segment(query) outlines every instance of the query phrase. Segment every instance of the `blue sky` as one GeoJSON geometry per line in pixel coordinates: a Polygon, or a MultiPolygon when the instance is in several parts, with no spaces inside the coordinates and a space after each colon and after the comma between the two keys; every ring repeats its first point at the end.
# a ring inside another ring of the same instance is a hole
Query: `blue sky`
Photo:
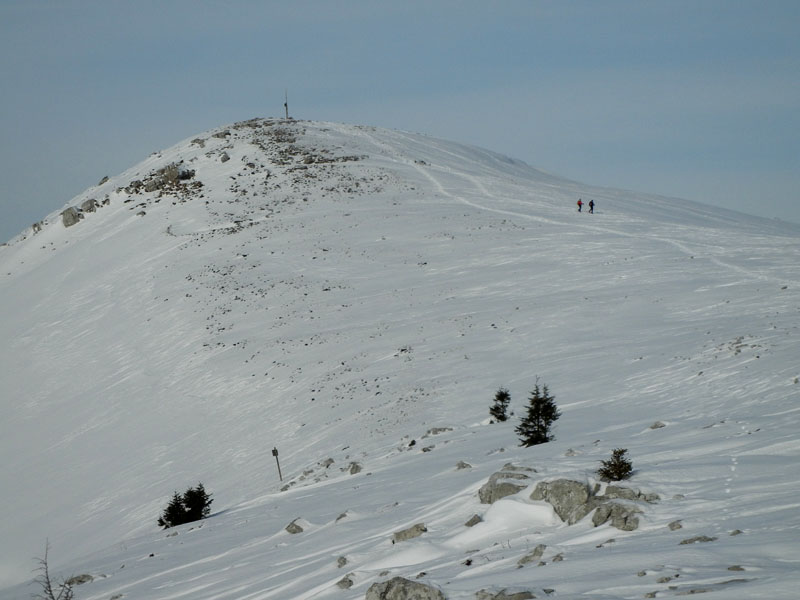
{"type": "Polygon", "coordinates": [[[0,241],[6,241],[108,174],[113,176],[159,150],[207,129],[256,116],[281,116],[287,87],[291,114],[296,118],[364,124],[408,130],[481,146],[523,160],[536,167],[588,183],[681,197],[768,217],[800,220],[800,2],[775,0],[628,0],[384,1],[160,0],[0,0],[0,208],[0,241]]]}

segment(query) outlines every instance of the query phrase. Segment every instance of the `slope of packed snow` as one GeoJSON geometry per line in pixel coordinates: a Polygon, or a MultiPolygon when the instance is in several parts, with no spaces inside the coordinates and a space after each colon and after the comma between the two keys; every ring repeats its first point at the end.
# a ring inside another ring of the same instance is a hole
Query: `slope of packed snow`
{"type": "Polygon", "coordinates": [[[210,131],[165,150],[73,199],[72,207],[94,198],[100,206],[69,228],[56,212],[0,248],[0,375],[3,512],[0,521],[0,598],[25,598],[38,591],[29,581],[48,540],[50,569],[60,578],[86,573],[95,579],[75,588],[76,598],[201,599],[363,598],[370,585],[398,575],[439,587],[449,599],[475,598],[478,591],[532,591],[537,597],[636,598],[716,591],[726,598],[793,598],[800,583],[800,383],[800,228],[682,201],[583,186],[480,149],[401,132],[328,123],[253,120],[210,131]],[[595,483],[597,465],[617,447],[627,448],[636,470],[628,486],[660,495],[659,503],[644,506],[640,528],[630,533],[584,519],[568,527],[547,504],[528,498],[535,482],[563,477],[595,483]],[[510,422],[490,425],[487,412],[497,388],[508,387],[517,416],[537,380],[547,384],[562,412],[551,443],[521,449],[510,422]],[[201,481],[214,496],[211,519],[163,531],[155,523],[171,495],[201,481]],[[477,490],[508,462],[535,469],[529,489],[489,505],[480,504],[477,490]],[[428,531],[417,539],[392,544],[392,533],[423,521],[428,531]],[[168,165],[177,165],[184,179],[149,186],[168,165]],[[541,565],[516,563],[540,543],[546,546],[541,565]],[[576,212],[577,198],[596,201],[595,215],[576,212]],[[283,529],[296,518],[305,531],[292,535],[283,529]],[[279,481],[272,449],[277,447],[284,481],[279,481]],[[463,524],[476,513],[484,520],[472,528],[463,524]],[[701,535],[714,541],[680,544],[701,535]],[[336,585],[349,575],[352,588],[336,585]]]}

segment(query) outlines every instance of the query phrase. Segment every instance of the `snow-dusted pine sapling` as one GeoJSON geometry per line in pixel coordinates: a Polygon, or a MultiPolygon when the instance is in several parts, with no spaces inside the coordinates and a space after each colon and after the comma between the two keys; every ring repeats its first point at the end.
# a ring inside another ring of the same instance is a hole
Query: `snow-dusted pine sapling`
{"type": "Polygon", "coordinates": [[[633,471],[632,462],[625,457],[627,449],[616,448],[612,452],[611,459],[607,460],[601,461],[602,466],[598,469],[597,473],[600,478],[606,481],[619,481],[627,479],[632,475],[633,471]]]}
{"type": "Polygon", "coordinates": [[[500,387],[496,393],[494,399],[494,403],[490,408],[489,412],[494,419],[499,422],[505,422],[508,418],[507,410],[511,399],[509,391],[507,389],[500,387]]]}
{"type": "Polygon", "coordinates": [[[554,396],[550,395],[547,385],[543,385],[541,390],[537,381],[529,399],[526,415],[515,429],[519,437],[521,446],[528,447],[548,442],[555,439],[550,430],[552,423],[560,417],[560,412],[557,408],[554,396]]]}

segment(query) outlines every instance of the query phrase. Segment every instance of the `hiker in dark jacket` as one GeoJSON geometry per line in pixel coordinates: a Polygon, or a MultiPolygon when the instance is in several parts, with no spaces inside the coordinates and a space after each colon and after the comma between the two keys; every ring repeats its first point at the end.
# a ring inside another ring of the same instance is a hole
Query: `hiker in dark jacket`
{"type": "Polygon", "coordinates": [[[588,206],[589,204],[589,212],[592,213],[593,213],[594,207],[594,201],[592,200],[590,200],[588,206]]]}

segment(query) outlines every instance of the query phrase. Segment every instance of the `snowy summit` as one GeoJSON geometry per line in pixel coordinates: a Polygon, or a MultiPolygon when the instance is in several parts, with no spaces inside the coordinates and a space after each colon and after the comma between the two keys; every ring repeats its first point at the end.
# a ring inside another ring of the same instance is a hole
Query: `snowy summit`
{"type": "Polygon", "coordinates": [[[0,519],[0,598],[17,599],[41,593],[35,570],[46,552],[54,582],[70,581],[76,600],[233,600],[431,598],[492,600],[534,598],[665,598],[704,592],[718,598],[796,598],[800,576],[800,228],[675,199],[597,188],[558,178],[489,151],[403,132],[307,121],[255,119],[204,132],[101,182],[0,247],[0,376],[3,513],[0,519]],[[560,413],[548,442],[524,447],[516,433],[534,387],[546,385],[560,413]],[[172,496],[200,482],[214,500],[206,519],[163,529],[156,523],[172,496]],[[630,479],[609,483],[596,472],[615,449],[625,449],[634,469],[630,479]],[[500,388],[510,394],[509,420],[495,423],[488,410],[500,388]]]}

